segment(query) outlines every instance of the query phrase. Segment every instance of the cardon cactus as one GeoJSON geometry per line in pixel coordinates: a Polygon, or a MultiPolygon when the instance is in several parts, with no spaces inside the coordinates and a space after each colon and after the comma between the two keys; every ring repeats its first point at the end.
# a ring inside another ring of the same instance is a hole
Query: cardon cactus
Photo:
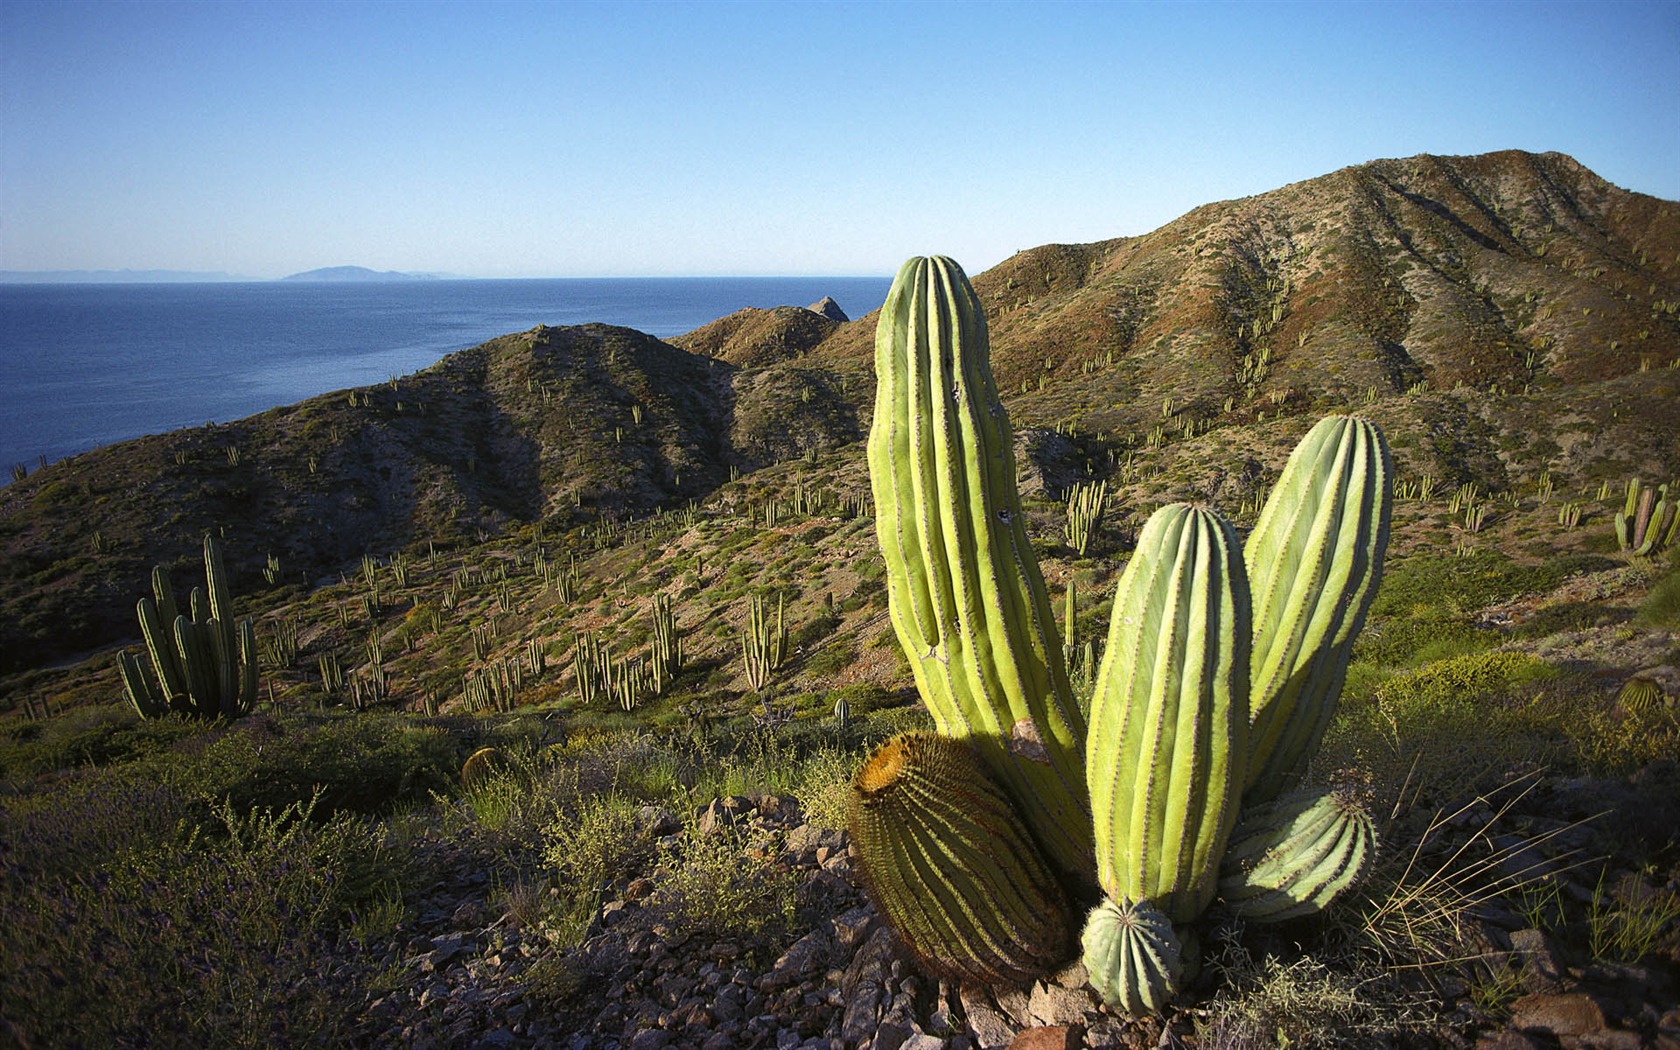
{"type": "Polygon", "coordinates": [[[1084,719],[1073,699],[1045,586],[1031,549],[1016,488],[1011,429],[990,372],[987,330],[981,305],[961,268],[948,258],[911,258],[899,271],[882,310],[876,336],[877,394],[868,450],[878,537],[886,563],[890,616],[922,697],[942,734],[970,742],[1019,807],[1023,818],[1058,870],[1075,881],[1089,879],[1092,845],[1083,766],[1084,719]]]}
{"type": "Polygon", "coordinates": [[[905,733],[886,742],[869,757],[853,782],[848,823],[869,894],[902,938],[930,970],[943,975],[988,983],[1025,983],[1065,959],[1071,938],[1064,895],[1055,875],[1040,855],[1008,796],[994,782],[980,758],[967,743],[928,733],[905,733]]]}
{"type": "Polygon", "coordinates": [[[189,600],[190,617],[179,613],[166,572],[159,566],[153,573],[154,598],[140,598],[136,612],[150,658],[151,675],[134,654],[119,652],[119,672],[126,694],[143,718],[159,717],[170,711],[205,719],[238,717],[252,709],[257,693],[256,640],[250,619],[234,623],[232,601],[219,544],[212,535],[204,540],[206,590],[194,588],[189,600]]]}
{"type": "Polygon", "coordinates": [[[1245,546],[1244,555],[1253,604],[1252,684],[1249,705],[1252,724],[1244,801],[1249,804],[1270,800],[1299,780],[1333,716],[1345,678],[1353,643],[1378,588],[1392,513],[1392,465],[1385,440],[1375,425],[1356,417],[1333,416],[1316,423],[1292,453],[1245,546]]]}
{"type": "Polygon", "coordinates": [[[1106,1002],[1133,1015],[1162,1011],[1177,989],[1182,973],[1180,942],[1168,918],[1147,903],[1106,900],[1090,913],[1082,933],[1083,959],[1091,984],[1106,1002]]]}
{"type": "Polygon", "coordinates": [[[1357,878],[1376,851],[1376,833],[1369,813],[1351,793],[1342,790],[1297,792],[1243,813],[1222,863],[1218,887],[1221,899],[1240,917],[1254,922],[1278,922],[1317,913],[1357,878]]]}
{"type": "Polygon", "coordinates": [[[1250,614],[1248,590],[1235,529],[1227,519],[1207,509],[1177,503],[1154,513],[1141,532],[1136,552],[1118,584],[1106,650],[1093,696],[1086,757],[1093,814],[1099,884],[1112,901],[1150,902],[1178,924],[1194,920],[1214,898],[1219,862],[1236,817],[1247,752],[1250,614]]]}

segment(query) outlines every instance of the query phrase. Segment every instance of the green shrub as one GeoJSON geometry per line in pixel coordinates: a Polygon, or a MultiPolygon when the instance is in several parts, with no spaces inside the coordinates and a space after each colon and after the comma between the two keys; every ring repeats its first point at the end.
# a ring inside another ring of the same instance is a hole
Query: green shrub
{"type": "Polygon", "coordinates": [[[1657,627],[1680,628],[1680,565],[1677,565],[1652,585],[1636,615],[1636,621],[1645,625],[1657,627]]]}

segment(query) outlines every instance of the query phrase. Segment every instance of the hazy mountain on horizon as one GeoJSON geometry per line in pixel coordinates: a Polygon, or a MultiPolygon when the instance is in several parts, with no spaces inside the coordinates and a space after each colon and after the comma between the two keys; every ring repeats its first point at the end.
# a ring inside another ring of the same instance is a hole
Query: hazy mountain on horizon
{"type": "Polygon", "coordinates": [[[280,279],[284,281],[357,282],[409,281],[416,280],[436,280],[445,278],[443,274],[391,271],[377,271],[359,266],[333,266],[292,274],[280,279]]]}
{"type": "Polygon", "coordinates": [[[261,279],[218,271],[212,272],[147,269],[125,269],[112,270],[0,270],[0,284],[112,283],[119,284],[164,283],[229,283],[257,281],[261,279]]]}

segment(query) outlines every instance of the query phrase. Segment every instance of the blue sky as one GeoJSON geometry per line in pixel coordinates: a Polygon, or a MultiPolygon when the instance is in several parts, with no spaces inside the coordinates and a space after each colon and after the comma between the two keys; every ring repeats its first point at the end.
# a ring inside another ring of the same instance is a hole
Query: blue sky
{"type": "Polygon", "coordinates": [[[975,273],[1028,246],[1146,233],[1201,203],[1248,195],[1378,157],[1516,149],[1566,151],[1619,186],[1680,200],[1680,3],[700,3],[146,3],[0,2],[0,269],[168,268],[272,276],[338,263],[485,276],[887,274],[912,253],[949,253],[975,273]]]}

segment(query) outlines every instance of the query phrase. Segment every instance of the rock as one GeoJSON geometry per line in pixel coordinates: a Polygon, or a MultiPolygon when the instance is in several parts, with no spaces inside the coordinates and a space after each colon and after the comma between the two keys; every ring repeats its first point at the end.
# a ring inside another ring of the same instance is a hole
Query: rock
{"type": "Polygon", "coordinates": [[[1058,984],[1048,984],[1041,981],[1035,983],[1029,1001],[1029,1013],[1034,1022],[1047,1026],[1083,1025],[1086,1012],[1098,1007],[1086,989],[1070,989],[1058,984]]]}
{"type": "Polygon", "coordinates": [[[1082,1025],[1059,1025],[1030,1028],[1021,1031],[1009,1045],[1009,1050],[1075,1050],[1082,1046],[1084,1030],[1082,1025]]]}
{"type": "Polygon", "coordinates": [[[1606,1019],[1603,1009],[1593,997],[1582,992],[1563,994],[1536,993],[1524,996],[1512,1004],[1511,1027],[1526,1031],[1545,1031],[1559,1037],[1581,1035],[1606,1028],[1606,1019]]]}
{"type": "Polygon", "coordinates": [[[862,943],[865,939],[879,923],[878,917],[872,908],[865,906],[858,906],[831,918],[830,924],[835,940],[842,948],[851,949],[862,943]]]}
{"type": "Polygon", "coordinates": [[[1533,1039],[1519,1031],[1505,1029],[1498,1032],[1483,1036],[1476,1043],[1475,1050],[1540,1050],[1539,1046],[1533,1039]]]}
{"type": "Polygon", "coordinates": [[[928,1034],[924,1032],[915,1032],[901,1045],[900,1050],[949,1050],[950,1041],[944,1038],[928,1034]]]}
{"type": "Polygon", "coordinates": [[[960,997],[964,1015],[980,1049],[985,1050],[1008,1047],[1019,1029],[995,1006],[984,988],[965,983],[961,984],[960,997]]]}
{"type": "Polygon", "coordinates": [[[666,1031],[656,1028],[648,1028],[638,1032],[629,1042],[629,1050],[663,1050],[670,1045],[670,1035],[666,1031]]]}
{"type": "Polygon", "coordinates": [[[1530,928],[1513,931],[1510,936],[1512,958],[1521,965],[1523,985],[1528,991],[1539,993],[1561,991],[1564,974],[1564,967],[1550,938],[1544,931],[1530,928]]]}
{"type": "Polygon", "coordinates": [[[710,836],[723,827],[733,827],[745,820],[750,813],[756,812],[756,808],[750,799],[740,796],[729,796],[715,799],[698,812],[697,819],[697,830],[703,836],[710,836]]]}
{"type": "Polygon", "coordinates": [[[846,314],[832,297],[826,296],[806,308],[831,320],[843,323],[849,322],[849,318],[846,314]]]}
{"type": "Polygon", "coordinates": [[[779,991],[805,978],[819,973],[825,968],[831,946],[823,932],[814,930],[796,942],[779,957],[770,970],[758,982],[758,989],[767,992],[779,991]]]}

